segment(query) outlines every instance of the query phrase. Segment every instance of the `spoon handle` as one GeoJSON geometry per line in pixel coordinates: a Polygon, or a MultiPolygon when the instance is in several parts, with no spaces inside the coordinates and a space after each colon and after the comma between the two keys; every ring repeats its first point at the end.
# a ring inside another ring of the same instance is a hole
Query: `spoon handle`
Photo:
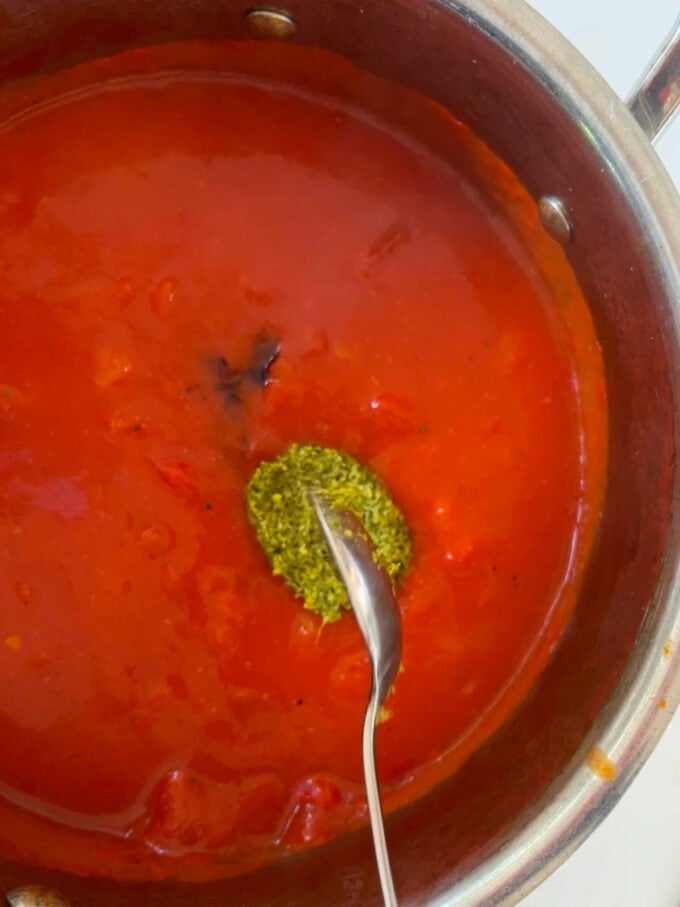
{"type": "Polygon", "coordinates": [[[364,777],[377,866],[385,907],[398,907],[386,842],[375,758],[375,737],[379,708],[388,696],[398,672],[401,658],[401,616],[389,576],[374,557],[374,548],[357,517],[348,512],[335,510],[311,489],[309,495],[339,574],[345,586],[367,648],[371,665],[372,685],[364,720],[362,742],[364,777]]]}
{"type": "Polygon", "coordinates": [[[377,690],[374,683],[364,719],[362,745],[365,786],[377,865],[384,903],[388,907],[398,907],[385,835],[375,756],[375,735],[379,705],[377,690]]]}
{"type": "Polygon", "coordinates": [[[680,17],[678,17],[667,38],[647,67],[627,102],[629,109],[645,133],[652,142],[658,139],[664,128],[680,108],[680,17]]]}

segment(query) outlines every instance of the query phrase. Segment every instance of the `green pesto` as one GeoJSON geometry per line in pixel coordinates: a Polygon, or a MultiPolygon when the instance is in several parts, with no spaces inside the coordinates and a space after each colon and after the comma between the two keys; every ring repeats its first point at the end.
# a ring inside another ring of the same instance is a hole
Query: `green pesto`
{"type": "Polygon", "coordinates": [[[276,575],[284,578],[307,608],[321,615],[326,623],[337,620],[350,605],[343,585],[332,562],[322,531],[309,499],[310,488],[322,495],[334,508],[353,512],[363,524],[376,548],[376,558],[395,582],[404,572],[411,560],[411,543],[408,527],[385,486],[371,471],[344,452],[319,446],[294,444],[275,460],[262,462],[252,476],[246,491],[249,519],[276,575]]]}

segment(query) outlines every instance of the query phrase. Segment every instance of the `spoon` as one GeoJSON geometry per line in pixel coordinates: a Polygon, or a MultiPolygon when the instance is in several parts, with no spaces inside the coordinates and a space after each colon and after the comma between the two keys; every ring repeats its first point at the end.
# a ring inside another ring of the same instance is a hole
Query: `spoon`
{"type": "Polygon", "coordinates": [[[384,903],[389,907],[398,907],[386,843],[375,756],[375,734],[379,711],[390,691],[398,672],[401,659],[401,618],[391,580],[385,570],[374,559],[374,547],[359,519],[349,512],[336,510],[320,495],[310,491],[310,498],[341,579],[345,587],[368,651],[371,667],[372,683],[363,726],[362,749],[365,784],[376,859],[384,903]]]}

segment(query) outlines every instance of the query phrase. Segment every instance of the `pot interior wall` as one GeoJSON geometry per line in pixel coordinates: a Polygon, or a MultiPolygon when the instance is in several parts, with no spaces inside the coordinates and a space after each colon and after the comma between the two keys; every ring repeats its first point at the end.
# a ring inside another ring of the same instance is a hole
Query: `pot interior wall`
{"type": "MultiPolygon", "coordinates": [[[[667,317],[661,282],[648,258],[636,217],[594,143],[557,105],[554,86],[539,84],[520,61],[511,57],[472,13],[459,10],[459,4],[418,0],[374,0],[364,5],[346,0],[293,0],[285,6],[298,19],[297,41],[337,51],[364,68],[430,95],[467,123],[512,167],[535,197],[548,192],[568,199],[576,234],[569,255],[591,304],[605,354],[610,394],[611,442],[607,501],[599,540],[571,628],[532,696],[509,723],[449,781],[428,798],[391,818],[388,829],[398,888],[405,902],[417,902],[444,888],[509,837],[526,810],[565,767],[612,692],[628,660],[656,587],[670,519],[674,448],[674,403],[667,345],[661,342],[667,317]]],[[[230,0],[5,0],[0,16],[0,75],[6,78],[59,68],[67,63],[109,54],[118,49],[193,37],[251,37],[243,16],[246,5],[230,0]]],[[[0,891],[30,881],[51,882],[78,905],[213,905],[380,904],[369,835],[361,832],[300,859],[225,883],[201,886],[115,885],[102,881],[83,881],[5,862],[0,868],[0,891]]]]}

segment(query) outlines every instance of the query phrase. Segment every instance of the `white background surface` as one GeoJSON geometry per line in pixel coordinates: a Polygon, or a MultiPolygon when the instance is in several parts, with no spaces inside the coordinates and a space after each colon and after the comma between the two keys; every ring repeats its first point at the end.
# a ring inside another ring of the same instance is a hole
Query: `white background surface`
{"type": "MultiPolygon", "coordinates": [[[[522,907],[680,907],[680,711],[646,765],[613,812],[572,857],[522,903],[522,907]]],[[[625,97],[680,12],[680,0],[531,0],[533,6],[558,28],[592,63],[621,97],[625,97]]],[[[680,190],[680,115],[657,143],[657,150],[680,190]]]]}

